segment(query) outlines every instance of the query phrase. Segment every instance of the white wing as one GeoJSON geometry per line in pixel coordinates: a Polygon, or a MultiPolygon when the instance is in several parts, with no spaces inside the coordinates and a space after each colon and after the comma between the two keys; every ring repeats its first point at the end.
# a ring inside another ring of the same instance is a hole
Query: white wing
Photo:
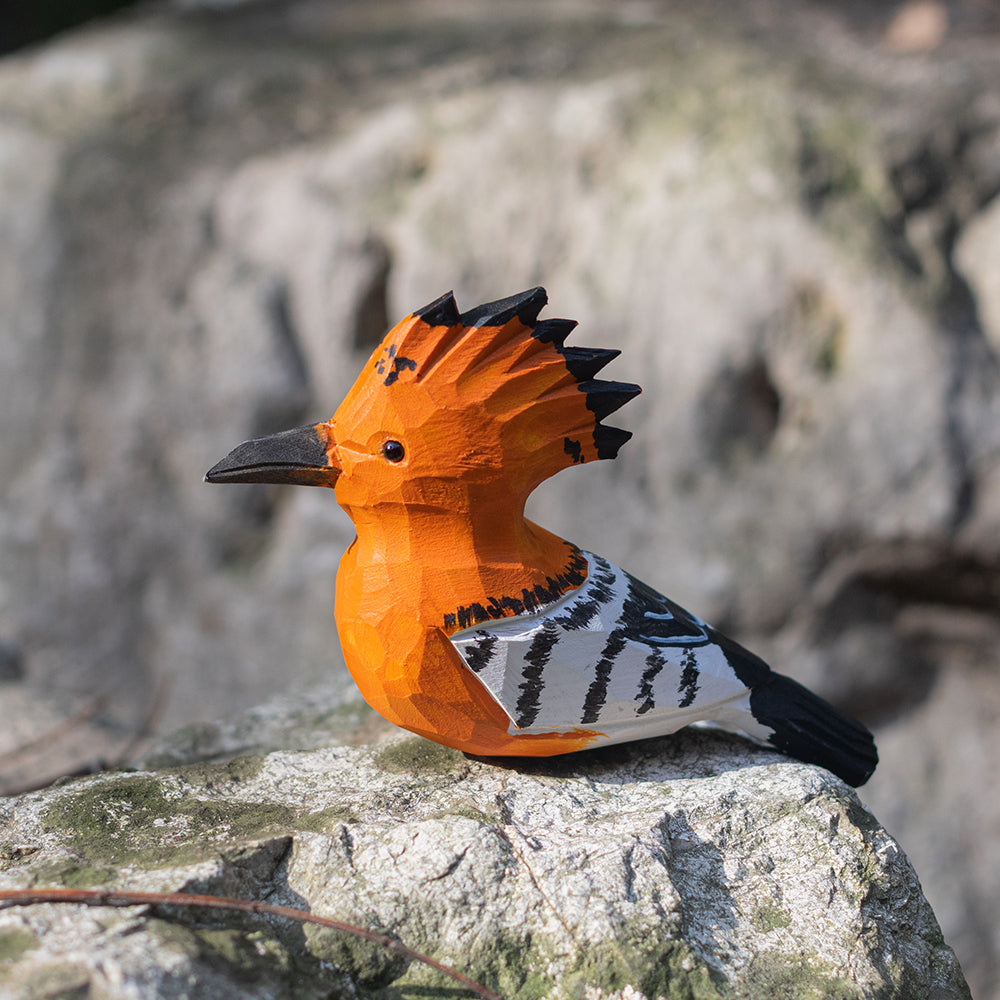
{"type": "Polygon", "coordinates": [[[601,557],[584,552],[590,570],[583,586],[538,612],[483,623],[453,634],[450,639],[463,659],[511,719],[510,733],[535,733],[587,728],[603,733],[611,743],[669,733],[698,720],[709,720],[765,738],[771,731],[756,724],[749,712],[748,692],[752,674],[769,672],[765,664],[743,660],[744,650],[722,638],[699,619],[601,557]]]}

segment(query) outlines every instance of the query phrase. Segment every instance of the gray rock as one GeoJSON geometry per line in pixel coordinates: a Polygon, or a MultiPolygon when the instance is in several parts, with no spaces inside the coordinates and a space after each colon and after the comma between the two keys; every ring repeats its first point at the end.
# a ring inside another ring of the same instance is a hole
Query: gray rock
{"type": "Polygon", "coordinates": [[[973,222],[998,177],[995,108],[980,94],[988,63],[952,76],[921,64],[882,63],[847,37],[834,52],[800,52],[808,22],[790,6],[787,25],[766,37],[754,23],[651,5],[606,15],[583,6],[570,19],[481,8],[481,21],[444,18],[418,4],[365,14],[302,2],[212,15],[175,10],[80,32],[0,65],[4,254],[0,282],[10,334],[1,353],[4,504],[0,525],[0,639],[22,649],[33,681],[108,688],[136,718],[156,676],[175,675],[170,722],[204,720],[257,703],[292,680],[315,680],[338,668],[330,580],[351,529],[327,497],[268,490],[207,490],[199,475],[238,439],[331,412],[384,325],[452,285],[466,304],[544,280],[556,311],[582,319],[579,341],[626,347],[616,372],[648,388],[622,417],[638,434],[617,466],[568,474],[542,487],[532,510],[551,527],[602,551],[715,620],[765,637],[788,621],[828,559],[901,538],[938,541],[945,561],[974,543],[987,571],[996,569],[996,374],[981,330],[955,339],[957,277],[940,229],[973,222]],[[348,110],[357,87],[367,95],[364,114],[348,110]],[[398,44],[381,31],[386,16],[401,27],[398,44]],[[315,48],[319,37],[337,44],[336,59],[315,48]],[[237,27],[226,46],[217,45],[221,24],[237,27]]]}
{"type": "Polygon", "coordinates": [[[1000,201],[995,201],[976,216],[964,230],[956,249],[956,261],[963,275],[970,285],[980,312],[984,331],[996,352],[1000,352],[1000,280],[997,276],[995,262],[1000,251],[1000,201]]]}
{"type": "MultiPolygon", "coordinates": [[[[393,736],[375,745],[275,752],[155,771],[100,775],[0,803],[0,888],[53,885],[209,893],[292,905],[392,935],[509,997],[598,998],[717,997],[968,998],[968,990],[905,854],[847,787],[820,769],[789,761],[726,734],[688,731],[680,736],[571,757],[509,765],[474,759],[415,737],[393,736]]],[[[455,986],[431,971],[338,933],[228,915],[160,908],[96,909],[49,904],[0,910],[0,996],[22,999],[80,994],[115,1000],[137,997],[353,997],[414,995],[455,986]]]]}

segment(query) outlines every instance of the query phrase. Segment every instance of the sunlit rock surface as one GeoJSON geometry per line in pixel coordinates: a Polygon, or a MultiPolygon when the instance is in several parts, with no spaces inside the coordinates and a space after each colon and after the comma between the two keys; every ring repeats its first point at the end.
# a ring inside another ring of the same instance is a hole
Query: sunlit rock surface
{"type": "MultiPolygon", "coordinates": [[[[0,888],[55,885],[208,893],[290,905],[389,934],[509,998],[740,998],[811,997],[965,1000],[970,993],[905,854],[848,788],[823,770],[795,763],[725,734],[689,731],[679,736],[516,767],[474,759],[415,737],[394,734],[373,745],[253,754],[159,770],[99,775],[0,803],[0,888]]],[[[0,996],[31,999],[65,994],[121,1000],[136,997],[420,997],[457,988],[438,973],[335,932],[231,915],[162,908],[96,909],[48,904],[0,910],[0,996]]]]}

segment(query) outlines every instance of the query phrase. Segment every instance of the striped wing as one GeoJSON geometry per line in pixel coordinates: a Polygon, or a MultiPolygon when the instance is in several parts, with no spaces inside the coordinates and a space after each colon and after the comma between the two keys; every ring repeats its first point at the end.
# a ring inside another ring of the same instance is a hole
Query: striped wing
{"type": "Polygon", "coordinates": [[[585,585],[537,613],[485,623],[453,634],[450,639],[468,667],[474,672],[511,719],[510,733],[534,733],[589,727],[615,742],[669,733],[698,720],[739,721],[739,728],[752,730],[747,698],[748,688],[770,672],[765,664],[659,593],[599,556],[584,552],[590,569],[585,585]]]}

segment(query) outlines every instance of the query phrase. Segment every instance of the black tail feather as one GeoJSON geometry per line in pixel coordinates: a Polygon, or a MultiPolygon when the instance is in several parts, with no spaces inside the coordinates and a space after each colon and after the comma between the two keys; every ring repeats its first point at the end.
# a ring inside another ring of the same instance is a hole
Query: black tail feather
{"type": "Polygon", "coordinates": [[[770,742],[780,750],[805,762],[823,766],[854,787],[865,784],[879,762],[873,736],[862,724],[848,717],[798,683],[773,672],[767,679],[751,689],[750,704],[752,715],[761,724],[773,730],[770,742]]]}

